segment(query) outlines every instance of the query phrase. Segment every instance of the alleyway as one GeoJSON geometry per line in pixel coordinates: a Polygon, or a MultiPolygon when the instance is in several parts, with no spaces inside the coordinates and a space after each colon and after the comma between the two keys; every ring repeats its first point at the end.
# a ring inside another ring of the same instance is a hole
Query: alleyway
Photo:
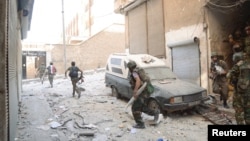
{"type": "Polygon", "coordinates": [[[46,79],[43,86],[39,80],[27,81],[23,81],[23,90],[21,107],[19,113],[19,117],[18,134],[16,140],[21,141],[157,141],[157,139],[162,138],[169,141],[202,141],[207,140],[207,125],[211,123],[195,113],[177,114],[172,114],[164,117],[164,120],[157,126],[151,126],[146,122],[154,118],[144,114],[143,117],[146,123],[146,129],[133,129],[134,122],[129,109],[129,113],[124,112],[124,108],[127,101],[118,99],[112,97],[110,88],[106,88],[104,82],[104,71],[98,72],[90,72],[84,75],[86,81],[79,85],[86,90],[82,92],[80,99],[76,97],[72,98],[72,88],[70,80],[58,75],[54,81],[54,87],[50,89],[48,80],[46,79]]]}

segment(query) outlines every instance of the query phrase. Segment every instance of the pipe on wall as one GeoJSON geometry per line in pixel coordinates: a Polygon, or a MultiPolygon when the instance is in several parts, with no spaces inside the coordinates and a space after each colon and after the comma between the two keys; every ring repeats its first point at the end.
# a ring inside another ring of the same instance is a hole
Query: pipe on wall
{"type": "Polygon", "coordinates": [[[199,44],[199,38],[197,37],[193,37],[195,38],[192,38],[180,41],[171,42],[167,43],[167,45],[170,49],[171,48],[184,45],[196,43],[199,44]]]}
{"type": "Polygon", "coordinates": [[[140,5],[144,2],[148,0],[137,0],[135,1],[134,1],[126,5],[122,8],[120,9],[121,13],[125,13],[131,10],[140,5]]]}

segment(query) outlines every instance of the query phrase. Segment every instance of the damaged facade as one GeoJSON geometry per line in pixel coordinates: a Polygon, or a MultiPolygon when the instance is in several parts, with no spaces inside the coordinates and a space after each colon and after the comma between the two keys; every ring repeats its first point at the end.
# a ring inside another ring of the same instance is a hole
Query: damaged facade
{"type": "Polygon", "coordinates": [[[219,53],[224,60],[232,67],[232,52],[230,44],[227,41],[228,35],[232,33],[238,28],[244,28],[250,18],[249,6],[250,2],[246,0],[241,1],[233,0],[191,0],[187,1],[179,0],[171,1],[173,0],[116,0],[114,11],[121,14],[125,15],[126,30],[126,47],[130,49],[130,53],[147,53],[158,57],[162,57],[166,59],[166,62],[173,70],[177,74],[179,78],[196,83],[209,90],[211,94],[211,83],[208,77],[208,73],[210,65],[210,54],[215,51],[219,53]]]}

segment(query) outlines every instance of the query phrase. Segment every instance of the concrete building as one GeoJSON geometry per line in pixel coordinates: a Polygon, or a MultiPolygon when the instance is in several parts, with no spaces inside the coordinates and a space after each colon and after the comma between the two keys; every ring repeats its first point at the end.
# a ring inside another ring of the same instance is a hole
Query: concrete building
{"type": "Polygon", "coordinates": [[[244,29],[250,17],[249,7],[250,1],[223,0],[188,0],[190,1],[177,0],[115,0],[115,6],[114,10],[118,13],[125,15],[126,47],[130,49],[130,53],[148,53],[155,56],[165,58],[167,63],[180,78],[197,84],[209,90],[211,94],[211,83],[208,76],[210,61],[210,54],[214,51],[218,52],[225,61],[232,67],[232,52],[231,47],[227,41],[228,35],[234,32],[238,28],[244,29]]]}
{"type": "Polygon", "coordinates": [[[0,141],[14,141],[16,136],[16,130],[18,119],[18,114],[20,98],[19,97],[22,89],[21,86],[22,75],[21,59],[21,51],[22,47],[20,42],[27,37],[27,32],[30,28],[30,23],[32,15],[33,7],[34,0],[2,0],[0,3],[0,43],[1,47],[0,52],[0,68],[1,66],[0,73],[0,120],[1,118],[0,125],[0,141]]]}

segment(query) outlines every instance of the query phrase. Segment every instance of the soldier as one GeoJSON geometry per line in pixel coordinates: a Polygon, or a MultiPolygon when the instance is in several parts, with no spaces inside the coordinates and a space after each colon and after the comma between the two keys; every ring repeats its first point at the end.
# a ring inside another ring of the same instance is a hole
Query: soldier
{"type": "Polygon", "coordinates": [[[39,78],[42,79],[42,77],[44,74],[46,70],[46,67],[44,63],[41,63],[41,64],[37,70],[38,75],[39,73],[39,78]]]}
{"type": "Polygon", "coordinates": [[[72,94],[73,98],[75,96],[75,92],[77,92],[78,96],[79,99],[81,95],[81,92],[79,88],[77,86],[77,82],[80,80],[84,81],[83,80],[83,73],[81,69],[79,69],[76,65],[75,67],[75,63],[73,60],[71,63],[71,67],[68,68],[65,72],[65,76],[67,79],[67,72],[70,71],[69,76],[70,76],[73,88],[73,92],[72,94]],[[78,72],[82,73],[81,74],[80,77],[78,77],[78,72]]]}
{"type": "Polygon", "coordinates": [[[233,56],[232,60],[235,61],[235,57],[238,56],[242,56],[244,41],[244,37],[243,39],[242,33],[240,29],[237,29],[232,36],[232,34],[229,35],[229,42],[231,45],[232,46],[233,56]]]}
{"type": "Polygon", "coordinates": [[[224,108],[229,108],[228,104],[227,103],[229,89],[228,91],[228,84],[227,80],[226,75],[228,71],[228,67],[225,61],[221,60],[219,60],[218,55],[216,52],[212,52],[211,57],[212,61],[210,66],[210,70],[209,79],[210,77],[213,81],[213,92],[216,93],[220,94],[221,100],[223,100],[223,104],[224,108]]]}
{"type": "Polygon", "coordinates": [[[130,80],[131,86],[133,90],[133,96],[135,99],[134,103],[132,105],[132,112],[136,125],[132,126],[135,128],[145,128],[144,121],[143,121],[141,116],[142,112],[148,113],[150,115],[154,115],[154,119],[155,123],[158,123],[160,118],[159,117],[160,111],[150,110],[147,106],[146,104],[149,96],[150,95],[147,90],[143,90],[141,94],[139,95],[137,95],[138,88],[139,89],[142,85],[143,84],[142,79],[144,78],[140,78],[139,73],[135,70],[137,70],[137,66],[135,62],[134,61],[130,61],[127,65],[131,74],[130,76],[130,80]]]}
{"type": "Polygon", "coordinates": [[[55,65],[54,67],[53,62],[50,62],[50,64],[47,68],[48,74],[48,78],[52,89],[53,85],[53,80],[55,75],[57,71],[55,65]]]}
{"type": "Polygon", "coordinates": [[[231,69],[227,74],[227,78],[231,81],[229,81],[231,85],[232,85],[234,89],[233,94],[233,107],[235,111],[235,115],[236,123],[239,125],[243,125],[245,124],[244,115],[243,99],[242,95],[238,93],[237,86],[238,78],[240,74],[239,67],[239,66],[242,62],[243,57],[241,56],[236,56],[235,60],[234,65],[231,69]]]}
{"type": "MultiPolygon", "coordinates": [[[[239,69],[239,75],[237,85],[237,90],[239,94],[240,95],[242,96],[243,106],[244,116],[245,124],[250,125],[250,84],[250,52],[244,52],[243,55],[243,61],[241,61],[238,63],[239,69]]],[[[250,51],[249,49],[248,51],[250,51]]]]}

